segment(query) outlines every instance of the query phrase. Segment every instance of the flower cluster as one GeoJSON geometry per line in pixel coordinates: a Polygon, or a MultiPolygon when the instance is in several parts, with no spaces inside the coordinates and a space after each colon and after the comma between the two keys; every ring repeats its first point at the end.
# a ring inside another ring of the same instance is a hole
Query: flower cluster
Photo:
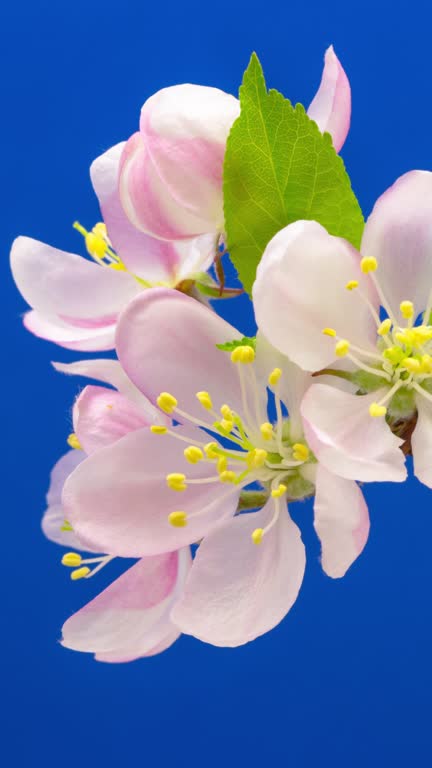
{"type": "Polygon", "coordinates": [[[406,480],[405,455],[413,455],[415,475],[432,488],[432,172],[414,170],[401,177],[380,197],[365,224],[339,155],[350,125],[351,95],[348,79],[332,48],[326,52],[321,84],[307,112],[266,88],[257,58],[252,57],[238,99],[214,88],[186,84],[165,88],[148,99],[142,108],[139,131],[94,160],[89,173],[101,208],[101,221],[88,230],[76,221],[74,227],[84,238],[87,257],[64,252],[27,237],[17,237],[11,250],[11,265],[16,284],[30,307],[23,324],[36,335],[71,350],[114,354],[53,365],[58,371],[99,382],[83,387],[73,406],[73,432],[68,439],[70,449],[53,468],[42,527],[48,537],[68,549],[61,559],[74,581],[90,579],[115,558],[133,558],[138,561],[63,625],[63,644],[107,662],[129,661],[166,650],[183,632],[217,646],[238,646],[277,626],[296,601],[305,571],[305,547],[287,506],[313,496],[315,530],[320,540],[322,568],[332,578],[341,578],[366,546],[369,530],[368,509],[359,483],[406,480]],[[250,294],[257,334],[248,338],[217,314],[218,299],[250,294]],[[229,257],[239,271],[240,285],[226,287],[224,265],[229,257]]]}

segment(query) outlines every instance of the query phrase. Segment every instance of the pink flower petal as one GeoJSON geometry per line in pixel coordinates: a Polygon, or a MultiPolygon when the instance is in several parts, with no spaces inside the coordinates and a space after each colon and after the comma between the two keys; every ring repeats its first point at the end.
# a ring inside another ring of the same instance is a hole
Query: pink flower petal
{"type": "Polygon", "coordinates": [[[131,275],[104,267],[73,254],[64,252],[36,240],[25,237],[18,237],[13,244],[11,252],[11,265],[13,276],[20,291],[27,302],[42,315],[50,319],[54,316],[69,318],[72,323],[74,318],[80,321],[98,321],[114,316],[135,296],[141,291],[138,284],[131,275]]]}
{"type": "Polygon", "coordinates": [[[216,344],[240,338],[240,333],[206,307],[195,300],[179,292],[161,288],[143,293],[121,316],[118,327],[117,340],[117,351],[121,364],[130,378],[151,401],[155,402],[160,392],[168,392],[177,398],[179,407],[196,418],[204,419],[210,424],[214,421],[196,400],[197,391],[208,391],[213,399],[215,410],[225,403],[242,414],[241,394],[236,366],[231,363],[229,353],[218,350],[216,344]]]}
{"type": "Polygon", "coordinates": [[[113,652],[101,653],[95,654],[95,659],[100,662],[117,663],[127,663],[141,658],[154,656],[166,650],[180,637],[181,633],[175,627],[168,625],[170,627],[161,641],[143,654],[140,649],[133,650],[128,648],[113,652]]]}
{"type": "Polygon", "coordinates": [[[74,403],[73,414],[74,430],[84,451],[89,454],[116,441],[128,433],[149,425],[140,409],[121,394],[113,390],[104,387],[86,386],[74,403]]]}
{"type": "Polygon", "coordinates": [[[44,513],[41,524],[43,532],[47,538],[56,543],[74,550],[75,549],[81,550],[86,549],[76,534],[72,531],[67,530],[62,530],[66,516],[62,504],[62,493],[64,484],[67,478],[74,470],[86,457],[85,452],[78,450],[71,450],[60,458],[51,471],[49,489],[46,497],[47,507],[44,513]]]}
{"type": "Polygon", "coordinates": [[[270,630],[282,620],[296,600],[303,578],[305,566],[305,552],[299,530],[289,515],[284,504],[277,522],[264,537],[260,545],[254,544],[250,536],[256,528],[262,528],[270,522],[274,511],[274,502],[272,498],[260,512],[240,515],[220,526],[201,543],[197,553],[182,597],[173,609],[171,619],[182,631],[214,645],[234,647],[250,641],[270,630]]]}
{"type": "Polygon", "coordinates": [[[347,291],[345,285],[352,279],[358,280],[364,293],[369,294],[372,301],[376,303],[368,278],[360,272],[359,255],[346,241],[329,235],[323,227],[312,221],[299,221],[282,229],[268,244],[258,267],[256,280],[253,289],[253,297],[256,320],[260,330],[276,348],[305,370],[314,371],[326,366],[334,360],[334,339],[322,335],[322,330],[327,327],[334,328],[339,335],[353,343],[368,349],[375,349],[376,327],[368,307],[356,291],[347,291]]]}
{"type": "MultiPolygon", "coordinates": [[[[185,491],[177,492],[167,487],[166,476],[172,473],[183,473],[190,480],[216,476],[215,467],[204,462],[192,465],[186,461],[183,452],[187,444],[169,435],[154,435],[147,428],[130,433],[116,442],[95,452],[82,463],[66,483],[63,495],[67,518],[82,540],[100,551],[124,557],[138,557],[172,551],[199,540],[221,521],[232,516],[236,510],[239,491],[237,486],[229,486],[216,482],[189,485],[185,491]],[[173,527],[168,520],[169,513],[182,510],[189,515],[187,525],[181,528],[173,527]]],[[[201,440],[203,433],[199,430],[176,427],[177,433],[191,440],[195,437],[201,440]]]]}
{"type": "Polygon", "coordinates": [[[240,109],[238,100],[218,89],[188,84],[183,84],[160,90],[146,101],[141,112],[140,128],[150,155],[156,169],[176,200],[188,211],[213,223],[213,227],[203,231],[222,230],[223,226],[222,172],[226,141],[232,124],[239,114],[240,109]]]}
{"type": "Polygon", "coordinates": [[[361,247],[362,254],[375,257],[378,261],[378,269],[376,273],[391,309],[396,317],[400,317],[399,308],[401,301],[408,300],[413,302],[418,313],[425,310],[432,287],[432,173],[428,171],[412,171],[400,177],[377,201],[365,227],[361,247]]]}
{"type": "Polygon", "coordinates": [[[419,480],[428,487],[432,489],[432,403],[420,395],[416,395],[417,415],[418,413],[417,423],[411,438],[411,442],[414,465],[414,473],[419,480]]]}
{"type": "Polygon", "coordinates": [[[168,635],[172,640],[175,630],[170,621],[169,614],[172,607],[182,590],[185,579],[190,566],[190,553],[186,550],[153,557],[143,558],[93,600],[69,619],[63,627],[63,645],[74,650],[96,653],[99,660],[114,661],[126,661],[155,652],[158,647],[167,647],[168,635]]]}
{"type": "Polygon", "coordinates": [[[335,149],[338,153],[345,142],[350,127],[351,111],[351,90],[348,78],[332,46],[327,49],[325,56],[325,62],[320,86],[308,110],[309,117],[315,121],[322,133],[327,132],[331,134],[335,149]]]}
{"type": "Polygon", "coordinates": [[[62,347],[68,349],[87,352],[105,351],[114,348],[116,324],[111,322],[104,326],[91,328],[87,327],[81,328],[75,325],[67,323],[56,317],[47,317],[33,309],[25,314],[23,319],[24,325],[30,332],[39,337],[57,344],[62,347]]]}
{"type": "Polygon", "coordinates": [[[400,450],[401,440],[392,434],[384,418],[374,418],[369,415],[369,407],[371,403],[379,400],[386,390],[379,390],[368,395],[359,396],[322,384],[314,384],[308,390],[303,400],[301,409],[305,434],[309,445],[317,458],[327,470],[345,478],[367,482],[376,481],[386,481],[401,482],[407,477],[403,454],[400,450]]]}
{"type": "Polygon", "coordinates": [[[127,217],[134,227],[155,237],[167,240],[189,239],[205,233],[216,232],[222,229],[223,220],[216,225],[214,221],[197,216],[185,209],[184,205],[174,198],[170,189],[161,179],[151,159],[141,134],[136,133],[127,142],[122,156],[119,181],[119,192],[121,203],[127,217]]]}
{"type": "Polygon", "coordinates": [[[317,469],[316,482],[316,493],[314,507],[314,527],[320,539],[322,548],[322,566],[325,572],[333,578],[339,578],[343,576],[362,551],[368,538],[370,525],[368,510],[364,497],[357,484],[353,481],[342,478],[326,470],[323,465],[319,464],[317,469]]]}

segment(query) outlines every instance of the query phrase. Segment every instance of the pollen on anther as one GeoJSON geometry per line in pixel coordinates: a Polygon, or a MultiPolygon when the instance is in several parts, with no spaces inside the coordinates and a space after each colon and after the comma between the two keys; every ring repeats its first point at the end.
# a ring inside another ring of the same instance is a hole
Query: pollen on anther
{"type": "Polygon", "coordinates": [[[160,425],[150,425],[150,430],[153,434],[162,435],[167,433],[168,429],[166,426],[160,425]]]}
{"type": "Polygon", "coordinates": [[[248,345],[242,345],[237,347],[232,351],[231,356],[231,361],[234,363],[239,363],[246,364],[254,362],[255,358],[255,352],[252,346],[248,345]]]}
{"type": "Polygon", "coordinates": [[[67,444],[72,448],[78,450],[82,450],[82,447],[80,442],[76,434],[72,433],[68,436],[67,440],[67,444]]]}
{"type": "Polygon", "coordinates": [[[89,568],[85,566],[83,567],[78,569],[71,572],[70,577],[73,581],[81,579],[86,577],[90,572],[90,568],[89,568]]]}
{"type": "Polygon", "coordinates": [[[332,328],[327,327],[323,329],[322,330],[322,334],[333,338],[337,336],[336,330],[332,328]]]}
{"type": "Polygon", "coordinates": [[[335,353],[337,357],[343,357],[347,355],[349,351],[350,347],[350,345],[349,341],[345,339],[340,339],[335,346],[335,353]]]}
{"type": "Polygon", "coordinates": [[[178,491],[183,491],[187,488],[185,475],[181,473],[172,473],[166,476],[166,480],[168,487],[173,490],[178,491]]]}
{"type": "Polygon", "coordinates": [[[187,526],[187,514],[183,511],[174,511],[168,515],[168,520],[171,525],[178,528],[187,526]]]}
{"type": "Polygon", "coordinates": [[[355,289],[359,286],[359,282],[356,280],[352,280],[348,282],[345,287],[347,290],[351,291],[355,289]]]}
{"type": "Polygon", "coordinates": [[[283,496],[287,489],[287,486],[281,483],[280,483],[278,487],[272,490],[271,493],[272,498],[279,498],[283,496]]]}
{"type": "Polygon", "coordinates": [[[293,458],[297,461],[301,461],[305,462],[309,459],[310,453],[309,448],[305,444],[301,443],[295,443],[293,446],[293,458]]]}
{"type": "Polygon", "coordinates": [[[162,392],[157,399],[157,404],[159,408],[163,411],[168,414],[172,414],[177,405],[177,399],[171,394],[166,392],[162,392]]]}
{"type": "Polygon", "coordinates": [[[251,535],[251,540],[252,538],[253,543],[257,545],[261,543],[263,539],[264,531],[262,528],[256,528],[251,535]]]}
{"type": "Polygon", "coordinates": [[[367,256],[362,258],[360,265],[361,271],[365,274],[376,271],[378,267],[378,263],[375,257],[371,256],[367,256]]]}
{"type": "Polygon", "coordinates": [[[82,561],[82,556],[78,553],[73,552],[69,552],[64,554],[61,561],[62,565],[69,567],[73,567],[75,568],[80,565],[82,561]]]}
{"type": "Polygon", "coordinates": [[[400,302],[400,309],[402,316],[406,319],[410,319],[413,317],[414,313],[414,306],[412,302],[407,300],[400,302]]]}
{"type": "Polygon", "coordinates": [[[276,386],[280,379],[282,374],[282,370],[279,368],[274,368],[271,372],[268,377],[268,384],[273,387],[276,386]]]}
{"type": "Polygon", "coordinates": [[[184,455],[187,461],[192,464],[195,464],[202,460],[204,457],[203,451],[199,447],[191,445],[184,450],[184,455]]]}
{"type": "Polygon", "coordinates": [[[392,326],[392,322],[390,318],[386,318],[386,319],[382,321],[377,330],[378,335],[383,336],[385,336],[390,330],[392,326]]]}
{"type": "Polygon", "coordinates": [[[262,424],[261,423],[260,430],[261,434],[264,440],[271,440],[273,436],[273,427],[271,423],[270,422],[266,422],[262,424]]]}
{"type": "Polygon", "coordinates": [[[220,474],[220,478],[221,482],[226,483],[235,483],[237,478],[237,476],[235,472],[231,470],[225,470],[220,474]]]}
{"type": "Polygon", "coordinates": [[[209,393],[205,391],[201,391],[196,393],[196,396],[201,405],[207,410],[211,410],[213,407],[213,405],[211,397],[209,393]]]}
{"type": "Polygon", "coordinates": [[[385,416],[387,412],[387,408],[384,406],[377,403],[372,403],[369,408],[369,415],[375,418],[385,416]]]}

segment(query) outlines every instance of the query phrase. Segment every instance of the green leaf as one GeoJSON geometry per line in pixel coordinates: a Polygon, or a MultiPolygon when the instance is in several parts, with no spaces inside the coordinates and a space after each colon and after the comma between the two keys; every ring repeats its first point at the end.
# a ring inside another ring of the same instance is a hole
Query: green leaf
{"type": "Polygon", "coordinates": [[[329,134],[321,134],[316,123],[307,116],[304,107],[298,103],[295,107],[276,90],[267,91],[262,68],[256,54],[252,54],[240,91],[241,114],[232,127],[227,143],[224,165],[224,207],[226,232],[229,252],[245,290],[250,294],[257,267],[267,243],[283,227],[300,219],[315,220],[324,226],[331,234],[344,237],[355,246],[359,246],[364,224],[363,216],[342,160],[335,151],[329,134]]]}
{"type": "Polygon", "coordinates": [[[241,346],[251,346],[255,351],[256,347],[256,337],[244,337],[239,340],[234,340],[219,344],[215,344],[217,348],[223,351],[227,351],[231,352],[235,349],[241,346]]]}

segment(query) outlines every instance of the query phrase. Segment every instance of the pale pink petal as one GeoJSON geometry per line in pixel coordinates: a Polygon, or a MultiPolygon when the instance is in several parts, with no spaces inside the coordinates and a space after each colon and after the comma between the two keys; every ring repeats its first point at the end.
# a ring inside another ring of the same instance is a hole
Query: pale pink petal
{"type": "Polygon", "coordinates": [[[432,173],[428,171],[412,171],[402,176],[378,199],[364,229],[361,251],[364,256],[374,256],[378,261],[378,269],[376,273],[391,309],[396,317],[400,319],[399,306],[404,299],[412,301],[418,313],[425,311],[432,288],[432,173]]]}
{"type": "Polygon", "coordinates": [[[130,432],[149,425],[140,409],[123,395],[118,392],[104,387],[86,386],[75,401],[73,409],[73,418],[74,430],[82,447],[86,454],[90,454],[99,449],[114,442],[130,432]]]}
{"type": "Polygon", "coordinates": [[[16,283],[24,298],[32,308],[48,318],[55,316],[73,323],[75,318],[83,328],[88,321],[91,328],[95,322],[106,324],[106,319],[116,315],[141,290],[135,279],[127,273],[101,266],[79,256],[59,250],[36,240],[26,237],[18,237],[13,244],[11,252],[11,268],[16,283]]]}
{"type": "Polygon", "coordinates": [[[130,304],[119,320],[117,336],[117,351],[121,364],[130,378],[151,401],[155,402],[160,392],[168,392],[177,398],[179,408],[210,424],[214,421],[196,400],[197,391],[209,391],[216,411],[225,403],[241,414],[242,410],[238,373],[235,366],[230,360],[230,354],[217,349],[216,344],[240,338],[240,333],[209,309],[192,298],[177,291],[156,288],[142,294],[138,299],[130,304]]]}
{"type": "Polygon", "coordinates": [[[419,480],[428,487],[432,489],[432,403],[424,397],[420,395],[416,395],[417,416],[417,423],[411,438],[411,442],[414,467],[414,473],[419,480]]]}
{"type": "MultiPolygon", "coordinates": [[[[169,435],[155,435],[148,429],[141,429],[127,435],[116,442],[95,452],[80,465],[66,483],[63,495],[67,518],[81,539],[100,551],[126,557],[137,557],[175,550],[199,540],[221,521],[232,516],[236,510],[239,491],[238,487],[217,482],[190,484],[185,491],[177,492],[167,487],[166,476],[172,473],[182,473],[190,480],[217,476],[215,468],[204,461],[194,465],[187,463],[183,452],[187,444],[169,435]],[[187,525],[181,528],[173,527],[168,520],[169,513],[182,510],[189,515],[187,525]]],[[[206,437],[201,430],[176,428],[177,433],[189,439],[206,437]]]]}
{"type": "Polygon", "coordinates": [[[299,221],[282,229],[268,244],[258,267],[253,292],[255,315],[259,329],[276,348],[305,370],[314,371],[326,366],[334,360],[335,340],[323,335],[322,330],[328,327],[334,328],[339,336],[365,348],[375,349],[376,326],[369,309],[357,291],[348,291],[345,287],[349,280],[358,280],[363,290],[376,303],[368,277],[360,272],[359,255],[346,241],[329,235],[321,225],[312,221],[299,221]]]}
{"type": "Polygon", "coordinates": [[[170,420],[151,404],[149,400],[143,396],[139,390],[131,381],[122,368],[118,360],[98,358],[97,359],[82,360],[67,364],[54,362],[53,367],[58,371],[70,375],[75,375],[97,380],[115,388],[129,400],[138,406],[148,424],[155,423],[170,423],[170,420]]]}
{"type": "Polygon", "coordinates": [[[154,656],[168,649],[181,636],[181,632],[173,626],[172,625],[159,643],[144,653],[141,653],[141,649],[134,650],[127,648],[112,652],[94,654],[97,661],[111,663],[127,663],[142,658],[154,656]]]}
{"type": "Polygon", "coordinates": [[[339,477],[325,469],[323,465],[319,464],[317,469],[316,480],[316,493],[314,507],[314,526],[321,542],[322,550],[322,566],[325,572],[333,578],[339,578],[343,576],[351,565],[362,552],[368,538],[370,525],[368,510],[364,497],[356,482],[339,477]]]}
{"type": "Polygon", "coordinates": [[[335,150],[339,152],[344,144],[349,130],[351,115],[351,90],[348,78],[331,45],[325,53],[325,62],[320,86],[308,110],[309,117],[315,121],[322,133],[327,132],[331,134],[335,150]]]}
{"type": "Polygon", "coordinates": [[[392,434],[384,418],[376,418],[369,416],[370,403],[378,401],[387,390],[379,390],[363,396],[356,395],[322,384],[313,384],[307,392],[303,400],[301,409],[305,435],[309,445],[317,458],[327,470],[345,478],[367,482],[374,481],[385,481],[402,482],[406,477],[404,457],[400,449],[402,441],[392,434]]]}
{"type": "Polygon", "coordinates": [[[174,197],[186,210],[215,223],[216,229],[223,229],[222,173],[226,142],[231,126],[240,113],[239,101],[232,96],[216,88],[187,84],[183,84],[160,90],[146,101],[141,112],[140,128],[155,167],[174,197]]]}
{"type": "Polygon", "coordinates": [[[218,646],[237,646],[252,640],[273,628],[284,618],[296,600],[303,578],[305,566],[305,552],[299,530],[290,517],[284,502],[278,521],[264,537],[261,545],[254,544],[251,537],[253,531],[268,524],[273,516],[274,503],[271,499],[260,512],[238,516],[228,523],[218,528],[201,542],[182,596],[172,611],[171,618],[181,631],[218,646]]]}
{"type": "Polygon", "coordinates": [[[50,484],[46,499],[47,503],[47,507],[42,518],[42,529],[46,537],[52,541],[73,550],[85,550],[89,548],[84,546],[77,535],[72,530],[62,530],[64,526],[66,516],[62,504],[62,493],[64,484],[67,478],[74,470],[86,457],[85,452],[78,450],[72,450],[60,458],[53,468],[50,477],[50,484]]]}
{"type": "Polygon", "coordinates": [[[129,220],[134,227],[155,237],[170,240],[189,239],[205,233],[220,231],[223,227],[223,219],[216,224],[212,219],[200,217],[186,210],[183,204],[174,198],[170,189],[160,177],[151,159],[141,134],[136,133],[127,142],[122,156],[119,183],[119,191],[121,203],[129,220]]]}
{"type": "Polygon", "coordinates": [[[172,606],[180,594],[190,565],[190,553],[185,549],[182,553],[173,552],[168,554],[144,558],[134,565],[99,595],[75,614],[64,624],[62,644],[74,650],[96,653],[101,660],[114,661],[129,660],[154,652],[155,648],[165,643],[168,635],[172,636],[174,629],[170,621],[169,614],[172,606]]]}
{"type": "Polygon", "coordinates": [[[116,323],[110,321],[98,327],[80,327],[67,323],[56,317],[48,317],[32,309],[24,315],[23,320],[25,327],[31,332],[39,337],[57,344],[63,348],[86,352],[105,351],[114,348],[116,323]]]}
{"type": "Polygon", "coordinates": [[[179,256],[174,243],[157,240],[145,234],[132,225],[126,215],[121,204],[118,190],[120,161],[126,142],[121,142],[94,160],[90,168],[90,173],[93,186],[98,197],[104,221],[107,227],[109,237],[115,249],[129,270],[149,282],[168,281],[173,280],[177,269],[179,256]]]}

